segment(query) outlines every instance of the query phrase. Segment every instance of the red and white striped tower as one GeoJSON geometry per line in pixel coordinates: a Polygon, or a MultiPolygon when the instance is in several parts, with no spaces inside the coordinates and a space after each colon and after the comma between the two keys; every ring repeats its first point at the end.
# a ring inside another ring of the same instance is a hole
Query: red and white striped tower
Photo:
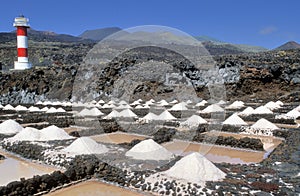
{"type": "Polygon", "coordinates": [[[30,28],[29,21],[28,19],[23,16],[20,16],[15,18],[13,26],[17,28],[17,43],[18,57],[18,61],[15,61],[14,64],[14,69],[18,70],[22,70],[31,68],[31,64],[28,60],[28,43],[27,32],[27,28],[30,28]]]}

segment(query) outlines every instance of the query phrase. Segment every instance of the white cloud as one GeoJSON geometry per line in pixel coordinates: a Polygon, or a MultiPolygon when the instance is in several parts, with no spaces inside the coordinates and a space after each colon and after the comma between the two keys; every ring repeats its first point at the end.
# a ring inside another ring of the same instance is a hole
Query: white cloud
{"type": "Polygon", "coordinates": [[[259,31],[260,34],[265,35],[271,34],[277,31],[277,27],[273,26],[267,26],[263,28],[259,31]]]}

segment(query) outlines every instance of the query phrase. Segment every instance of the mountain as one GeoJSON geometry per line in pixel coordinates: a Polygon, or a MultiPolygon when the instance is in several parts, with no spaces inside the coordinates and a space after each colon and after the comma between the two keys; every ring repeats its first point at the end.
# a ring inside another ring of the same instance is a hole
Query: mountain
{"type": "Polygon", "coordinates": [[[264,52],[268,51],[268,49],[260,46],[255,46],[243,44],[231,44],[234,46],[245,52],[264,52]]]}
{"type": "Polygon", "coordinates": [[[296,49],[300,49],[300,44],[294,41],[290,41],[274,49],[275,50],[287,50],[296,49]]]}
{"type": "Polygon", "coordinates": [[[216,43],[221,43],[219,44],[224,43],[226,43],[222,41],[212,37],[204,35],[201,36],[194,36],[194,38],[201,42],[208,42],[208,41],[216,43]]]}
{"type": "MultiPolygon", "coordinates": [[[[122,31],[122,29],[118,27],[107,27],[109,28],[104,28],[91,30],[87,30],[82,33],[82,34],[78,36],[85,39],[96,40],[94,41],[99,41],[110,35],[120,31],[122,31]]],[[[124,32],[125,34],[125,31],[124,32]]]]}
{"type": "Polygon", "coordinates": [[[264,52],[268,50],[269,49],[264,48],[264,47],[248,45],[244,44],[237,44],[227,43],[225,42],[209,36],[205,36],[205,35],[203,36],[194,36],[197,40],[203,43],[210,43],[210,45],[219,45],[217,46],[213,46],[216,48],[227,48],[232,51],[239,53],[242,53],[247,52],[245,53],[252,52],[264,52]]]}

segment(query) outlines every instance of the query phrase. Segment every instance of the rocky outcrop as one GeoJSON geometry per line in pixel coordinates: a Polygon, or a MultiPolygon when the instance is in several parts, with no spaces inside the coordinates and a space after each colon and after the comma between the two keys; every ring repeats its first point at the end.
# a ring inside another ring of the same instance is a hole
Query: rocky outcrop
{"type": "Polygon", "coordinates": [[[158,143],[160,144],[163,143],[171,141],[173,136],[176,134],[176,130],[175,129],[163,127],[164,128],[159,129],[156,133],[153,134],[153,140],[158,143]]]}
{"type": "MultiPolygon", "coordinates": [[[[247,54],[216,56],[214,57],[217,69],[209,71],[199,70],[194,66],[184,57],[171,51],[162,50],[152,47],[140,48],[128,51],[121,57],[116,58],[111,62],[102,70],[98,70],[95,66],[86,65],[81,61],[91,47],[83,44],[75,45],[60,45],[51,49],[46,49],[47,55],[39,61],[49,61],[52,67],[38,68],[19,72],[15,71],[4,72],[0,73],[1,84],[0,91],[0,103],[32,103],[38,100],[51,99],[68,100],[83,97],[101,98],[113,95],[116,97],[121,96],[125,91],[117,81],[126,74],[128,70],[137,65],[152,60],[171,65],[179,77],[189,79],[188,85],[192,85],[197,95],[205,99],[210,99],[210,93],[207,84],[213,80],[223,80],[225,84],[227,98],[232,100],[237,99],[249,101],[249,99],[257,99],[271,100],[280,99],[284,101],[299,101],[300,87],[300,60],[299,50],[292,50],[279,53],[275,51],[255,54],[247,54]],[[116,95],[116,88],[120,88],[116,95]]],[[[173,95],[175,90],[161,81],[149,76],[150,72],[141,71],[141,78],[149,78],[135,86],[129,86],[133,88],[130,97],[133,100],[140,98],[145,99],[154,98],[167,98],[173,95]]],[[[4,56],[9,55],[4,49],[0,50],[0,56],[4,56]]],[[[129,77],[133,80],[138,79],[135,73],[135,78],[129,77]]],[[[0,63],[4,65],[7,63],[0,63]]]]}

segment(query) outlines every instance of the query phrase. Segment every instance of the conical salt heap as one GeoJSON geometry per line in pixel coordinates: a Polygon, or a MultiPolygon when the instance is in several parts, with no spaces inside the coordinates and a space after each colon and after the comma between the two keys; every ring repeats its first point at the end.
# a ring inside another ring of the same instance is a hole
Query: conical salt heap
{"type": "Polygon", "coordinates": [[[264,106],[261,106],[257,108],[253,111],[253,114],[273,114],[273,112],[271,110],[264,106]]]}
{"type": "Polygon", "coordinates": [[[172,120],[176,120],[176,119],[169,111],[165,110],[165,111],[161,113],[158,117],[160,120],[164,120],[167,121],[172,120]]]}
{"type": "Polygon", "coordinates": [[[251,126],[252,129],[267,130],[274,130],[279,129],[276,125],[263,118],[261,118],[261,119],[256,122],[256,123],[251,126]]]}
{"type": "Polygon", "coordinates": [[[220,106],[216,104],[214,104],[207,106],[203,111],[202,109],[201,113],[209,113],[220,112],[224,112],[224,109],[220,107],[220,106]]]}
{"type": "Polygon", "coordinates": [[[172,158],[173,158],[173,154],[166,149],[162,146],[157,143],[151,139],[149,139],[147,140],[141,141],[141,142],[137,144],[128,151],[127,151],[125,155],[134,159],[143,160],[168,160],[172,158]]]}
{"type": "Polygon", "coordinates": [[[19,105],[15,107],[15,110],[18,111],[27,111],[28,109],[24,106],[19,105]]]}
{"type": "Polygon", "coordinates": [[[72,139],[75,137],[70,136],[62,129],[54,125],[52,125],[40,130],[41,136],[40,141],[58,140],[63,140],[72,139]]]}
{"type": "Polygon", "coordinates": [[[71,153],[75,155],[84,154],[102,154],[108,152],[108,148],[105,146],[101,144],[99,144],[95,141],[92,139],[88,137],[81,137],[77,139],[67,147],[61,151],[71,153]]]}
{"type": "Polygon", "coordinates": [[[150,112],[141,119],[149,121],[155,120],[159,120],[159,117],[155,114],[151,112],[150,112]]]}
{"type": "Polygon", "coordinates": [[[31,127],[27,127],[25,128],[21,131],[11,138],[8,139],[11,141],[39,141],[41,135],[39,130],[31,127]]]}
{"type": "Polygon", "coordinates": [[[136,114],[129,109],[124,109],[126,110],[122,110],[119,114],[119,117],[131,118],[135,118],[138,116],[136,114]]]}
{"type": "Polygon", "coordinates": [[[224,121],[223,124],[230,125],[242,125],[240,126],[245,125],[249,125],[235,113],[233,114],[224,121]]]}
{"type": "Polygon", "coordinates": [[[11,119],[5,121],[0,124],[0,132],[1,134],[10,135],[18,133],[24,129],[20,124],[13,120],[9,120],[11,119]]]}
{"type": "Polygon", "coordinates": [[[242,101],[236,101],[234,102],[226,108],[230,109],[236,109],[244,107],[244,102],[242,101]]]}
{"type": "Polygon", "coordinates": [[[9,104],[8,104],[4,106],[3,109],[4,110],[15,110],[15,108],[9,104]]]}
{"type": "Polygon", "coordinates": [[[170,177],[183,180],[194,183],[202,183],[206,181],[217,181],[221,180],[225,178],[226,174],[218,168],[211,162],[202,155],[200,153],[194,152],[182,158],[182,159],[175,163],[175,165],[168,170],[162,173],[170,177]]]}
{"type": "Polygon", "coordinates": [[[285,114],[285,116],[286,116],[296,119],[299,117],[300,117],[300,112],[295,109],[292,110],[285,114]]]}
{"type": "Polygon", "coordinates": [[[120,113],[118,111],[114,110],[112,110],[108,115],[103,118],[104,119],[109,119],[116,118],[120,117],[120,113]]]}
{"type": "Polygon", "coordinates": [[[199,125],[200,124],[206,124],[207,122],[206,120],[201,117],[197,115],[193,115],[190,117],[185,121],[179,124],[184,127],[184,126],[189,127],[195,127],[199,125]]]}
{"type": "Polygon", "coordinates": [[[183,102],[179,102],[181,103],[178,103],[173,106],[168,110],[173,111],[184,111],[189,109],[186,107],[187,103],[183,102]]]}
{"type": "Polygon", "coordinates": [[[254,109],[251,107],[247,107],[247,108],[243,110],[243,111],[238,114],[242,115],[246,115],[244,116],[250,115],[254,113],[254,109]]]}

